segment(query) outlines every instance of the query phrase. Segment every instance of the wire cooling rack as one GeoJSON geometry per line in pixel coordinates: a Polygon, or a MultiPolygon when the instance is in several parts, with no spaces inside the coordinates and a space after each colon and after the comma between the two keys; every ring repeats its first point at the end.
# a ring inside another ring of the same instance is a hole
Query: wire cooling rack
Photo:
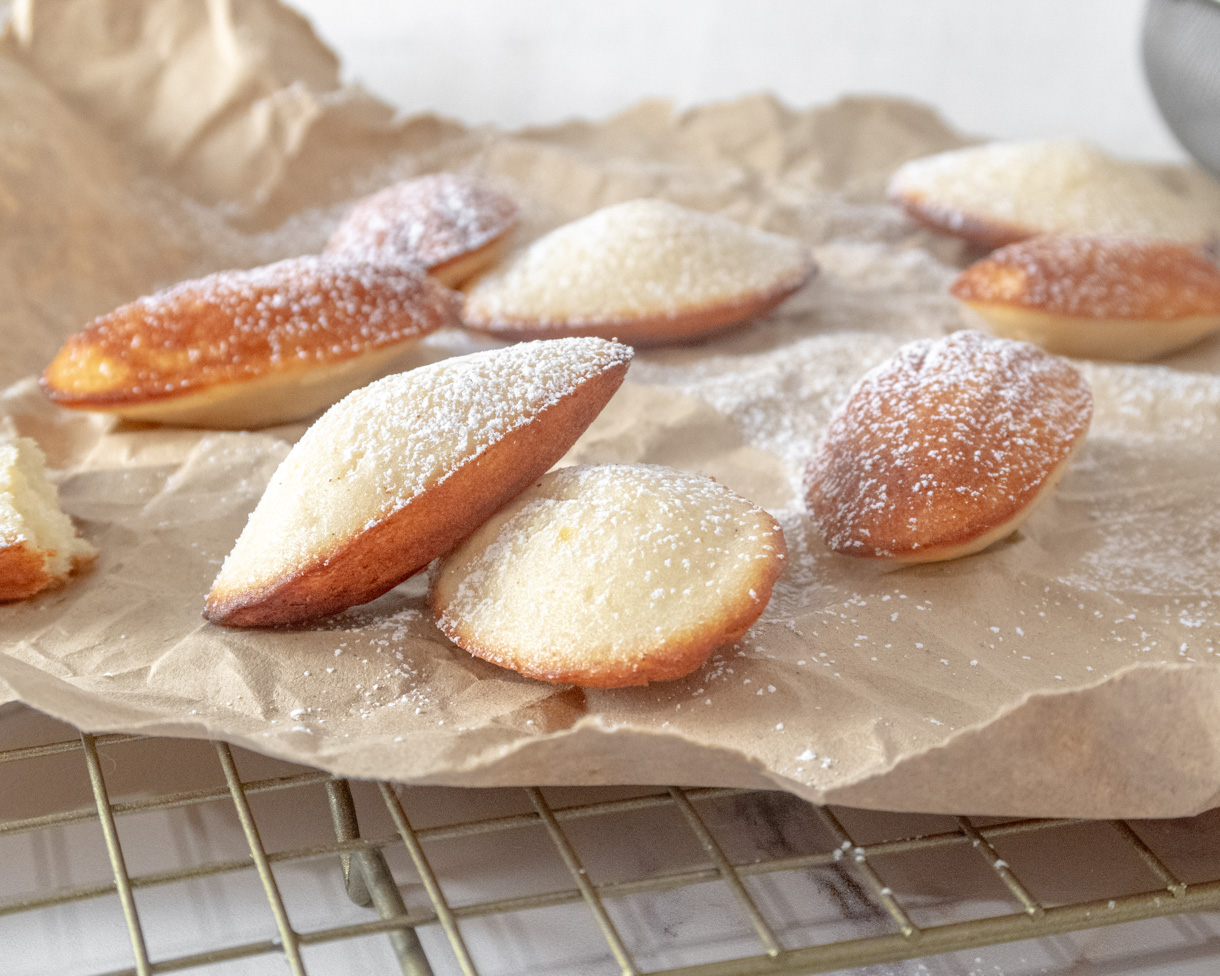
{"type": "Polygon", "coordinates": [[[379,938],[384,966],[360,971],[411,974],[539,972],[544,968],[532,959],[475,958],[466,931],[480,920],[520,918],[543,909],[576,909],[556,931],[595,925],[602,948],[582,971],[708,976],[827,972],[1220,907],[1220,874],[1186,879],[1151,846],[1146,823],[956,817],[895,820],[883,830],[851,810],[811,806],[784,794],[721,789],[551,790],[447,790],[443,812],[411,813],[419,788],[337,779],[316,770],[280,764],[277,776],[242,772],[265,759],[221,743],[170,742],[127,735],[70,735],[68,726],[55,739],[0,751],[0,798],[38,807],[38,783],[72,794],[74,776],[87,803],[0,820],[0,840],[90,829],[105,850],[109,871],[93,883],[64,886],[51,878],[33,878],[20,895],[0,901],[0,949],[42,913],[99,900],[118,899],[133,964],[95,971],[110,976],[185,971],[224,972],[224,963],[260,959],[269,972],[315,973],[311,948],[379,938]],[[257,877],[274,925],[267,937],[243,940],[225,928],[214,945],[188,952],[162,951],[149,937],[141,900],[158,892],[163,914],[192,910],[174,894],[195,882],[227,877],[257,877]],[[142,842],[141,817],[156,811],[179,811],[198,832],[204,810],[236,817],[246,850],[157,870],[133,868],[130,852],[142,842]],[[706,913],[716,928],[743,930],[755,949],[742,955],[738,939],[729,953],[670,966],[649,929],[660,916],[633,917],[629,905],[638,897],[687,900],[687,911],[706,913]],[[1069,898],[1021,862],[1049,844],[1080,854],[1089,864],[1128,862],[1108,888],[1069,898]],[[333,876],[362,918],[322,925],[294,922],[289,906],[304,865],[333,876]],[[123,768],[132,750],[157,741],[176,760],[157,766],[210,767],[215,785],[174,790],[161,783],[133,784],[123,768]],[[936,858],[960,886],[991,887],[993,897],[974,902],[977,917],[945,921],[944,903],[921,889],[927,858],[936,858]],[[326,835],[265,842],[283,811],[313,805],[326,835]],[[496,874],[492,898],[447,878],[455,850],[479,871],[496,874]],[[539,835],[528,860],[535,868],[548,850],[555,869],[527,883],[514,874],[527,833],[539,835]],[[624,877],[608,849],[613,835],[627,838],[639,876],[624,877]],[[687,860],[647,855],[650,844],[667,853],[687,847],[687,860]],[[743,821],[770,837],[744,838],[743,821]]]}

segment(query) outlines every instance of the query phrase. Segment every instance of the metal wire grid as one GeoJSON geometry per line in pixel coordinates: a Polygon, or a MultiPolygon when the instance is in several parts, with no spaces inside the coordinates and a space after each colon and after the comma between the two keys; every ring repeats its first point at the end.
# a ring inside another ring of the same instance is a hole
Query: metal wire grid
{"type": "Polygon", "coordinates": [[[0,751],[0,785],[4,765],[80,750],[94,797],[94,806],[0,822],[0,837],[95,819],[99,820],[114,881],[0,902],[0,918],[117,893],[128,928],[135,965],[103,976],[145,976],[256,956],[281,955],[292,973],[305,976],[302,947],[382,933],[389,939],[402,974],[430,976],[433,971],[415,930],[439,925],[462,974],[479,974],[460,930],[463,920],[569,903],[584,903],[622,975],[644,974],[606,908],[607,901],[644,892],[665,892],[715,880],[729,886],[761,949],[747,957],[648,971],[667,976],[733,976],[819,973],[1051,935],[1141,919],[1220,908],[1220,879],[1185,885],[1125,821],[1108,821],[1115,841],[1134,854],[1146,869],[1149,887],[1140,892],[1049,906],[1042,904],[994,849],[993,840],[1023,834],[1040,834],[1084,822],[1073,820],[1018,819],[982,826],[958,816],[956,830],[859,845],[832,808],[811,808],[836,843],[827,851],[748,863],[733,863],[698,808],[705,801],[748,793],[742,790],[677,788],[622,800],[553,807],[536,787],[525,790],[533,812],[472,820],[421,829],[414,828],[393,785],[383,782],[376,785],[395,828],[394,836],[362,837],[348,783],[315,770],[242,782],[229,745],[212,743],[226,783],[225,788],[184,791],[124,802],[110,801],[98,751],[141,738],[133,735],[82,735],[77,739],[0,751]],[[279,936],[171,958],[151,959],[133,891],[252,868],[258,872],[279,936]],[[425,842],[513,830],[541,823],[570,875],[571,887],[542,894],[510,897],[451,907],[425,851],[425,842]],[[893,923],[886,933],[786,949],[744,881],[752,876],[818,868],[847,871],[893,923]],[[880,856],[964,846],[973,848],[1020,906],[1019,912],[920,927],[873,867],[880,856]],[[565,829],[565,822],[669,806],[684,821],[708,859],[705,866],[616,883],[593,884],[565,829]],[[133,875],[127,869],[115,819],[134,813],[194,806],[227,798],[232,801],[249,849],[249,858],[215,861],[167,871],[133,875]],[[334,857],[341,861],[348,897],[377,914],[367,921],[304,932],[293,929],[272,864],[334,857]],[[333,842],[268,853],[248,801],[252,794],[312,787],[325,789],[335,834],[333,842]],[[409,913],[382,851],[403,844],[431,907],[409,913]]]}

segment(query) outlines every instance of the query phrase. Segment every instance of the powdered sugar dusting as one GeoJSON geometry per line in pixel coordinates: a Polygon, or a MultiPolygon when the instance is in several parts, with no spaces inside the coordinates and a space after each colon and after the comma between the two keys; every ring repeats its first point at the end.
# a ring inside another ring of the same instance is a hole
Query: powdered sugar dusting
{"type": "Polygon", "coordinates": [[[792,290],[811,273],[813,265],[809,247],[797,240],[759,231],[723,217],[691,210],[666,201],[647,199],[610,206],[551,232],[509,261],[505,267],[480,279],[470,291],[462,315],[467,322],[481,326],[532,324],[544,326],[592,325],[648,318],[673,318],[703,306],[740,302],[756,296],[792,290]]]}
{"type": "Polygon", "coordinates": [[[893,354],[905,340],[918,336],[937,337],[960,324],[959,306],[944,293],[953,275],[924,252],[855,241],[838,241],[816,249],[815,258],[823,273],[754,335],[747,333],[699,349],[639,353],[633,365],[633,380],[675,387],[710,404],[740,427],[748,442],[778,455],[789,467],[792,498],[802,495],[801,474],[823,429],[861,374],[893,354]]]}
{"type": "Polygon", "coordinates": [[[345,360],[456,324],[454,297],[419,270],[300,256],[251,270],[226,271],[182,283],[103,315],[69,340],[47,373],[54,391],[68,395],[145,397],[162,396],[345,360]]]}
{"type": "Polygon", "coordinates": [[[355,204],[327,242],[325,254],[374,263],[408,263],[430,268],[485,245],[511,230],[518,222],[518,210],[513,201],[477,181],[451,173],[437,173],[391,186],[355,204]]]}
{"type": "Polygon", "coordinates": [[[502,663],[530,659],[533,672],[567,676],[584,674],[596,685],[607,674],[646,675],[664,671],[667,656],[686,661],[693,647],[708,653],[728,628],[740,630],[761,613],[785,552],[782,532],[769,514],[716,482],[697,475],[649,465],[579,465],[552,472],[499,513],[441,565],[434,587],[440,627],[461,643],[470,642],[484,656],[502,663]]]}
{"type": "Polygon", "coordinates": [[[952,287],[952,294],[963,301],[1012,305],[1052,314],[1093,318],[1157,320],[1165,321],[1194,316],[1220,316],[1220,270],[1203,252],[1174,242],[1113,237],[1075,237],[1048,235],[1005,247],[965,270],[952,287]]]}
{"type": "Polygon", "coordinates": [[[1174,185],[1150,166],[1115,159],[1087,142],[1076,140],[1000,142],[941,153],[909,162],[897,170],[889,184],[889,194],[947,232],[967,231],[971,226],[995,225],[1015,231],[1010,240],[1039,233],[1096,234],[1167,238],[1198,243],[1212,239],[1220,226],[1220,190],[1174,185]]]}
{"type": "MultiPolygon", "coordinates": [[[[1065,692],[1063,706],[1081,715],[1082,689],[1134,662],[1214,662],[1220,629],[1213,589],[1219,450],[1215,380],[1184,371],[1217,369],[1214,341],[1163,367],[1114,371],[1082,364],[1098,401],[1090,437],[1051,498],[1016,537],[966,561],[904,568],[833,554],[797,498],[767,497],[792,553],[763,618],[737,643],[722,647],[691,677],[642,691],[581,693],[522,680],[476,661],[438,637],[416,578],[369,606],[318,627],[259,638],[199,626],[191,605],[170,642],[144,641],[146,654],[126,678],[94,678],[104,657],[91,626],[42,640],[98,694],[138,695],[166,714],[180,714],[185,695],[196,697],[200,723],[218,735],[272,735],[274,751],[356,775],[442,778],[490,784],[505,770],[529,768],[577,782],[606,773],[581,746],[588,732],[624,763],[616,776],[662,768],[707,783],[765,771],[777,782],[808,784],[809,793],[871,781],[877,804],[981,805],[982,792],[1009,779],[988,774],[987,762],[959,766],[967,785],[948,793],[940,776],[886,789],[891,767],[1043,689],[1065,692]],[[546,715],[556,732],[585,719],[579,734],[533,763],[497,765],[511,742],[528,745],[546,715]],[[609,728],[671,732],[658,754],[634,749],[639,739],[599,734],[609,728]]],[[[903,342],[960,327],[960,309],[946,294],[958,242],[919,233],[874,199],[873,189],[891,161],[956,141],[926,113],[892,103],[852,100],[811,114],[761,103],[713,108],[659,123],[653,109],[630,125],[588,126],[575,152],[572,127],[518,138],[459,139],[461,150],[401,156],[395,174],[414,172],[422,159],[484,165],[522,183],[522,200],[556,200],[583,213],[624,192],[662,194],[815,241],[824,274],[765,324],[696,348],[649,353],[632,376],[699,399],[713,409],[682,414],[645,456],[695,469],[711,462],[696,435],[711,412],[722,429],[737,424],[749,451],[713,459],[726,482],[771,450],[799,473],[835,407],[859,377],[903,342]],[[624,140],[643,119],[652,135],[638,150],[624,140]]],[[[124,598],[102,608],[124,613],[152,593],[157,624],[184,608],[156,576],[160,566],[187,561],[205,539],[209,558],[187,590],[200,591],[241,526],[211,517],[243,475],[262,485],[269,470],[266,444],[239,463],[205,447],[212,475],[201,490],[190,474],[110,536],[124,598]]],[[[1092,754],[1128,764],[1118,772],[1135,790],[1147,768],[1182,772],[1160,748],[1146,761],[1136,737],[1143,728],[1178,732],[1163,743],[1193,739],[1193,727],[1163,718],[1209,714],[1200,699],[1171,695],[1153,716],[1129,709],[1105,714],[1131,733],[1135,747],[1105,734],[1092,754]]],[[[297,239],[217,236],[206,268],[249,264],[321,247],[336,211],[306,213],[297,239]]],[[[158,492],[143,470],[123,471],[112,492],[141,506],[158,492]]],[[[992,809],[1051,802],[1043,791],[1012,790],[985,800],[992,809]]],[[[1053,738],[1047,751],[1019,757],[1024,769],[1063,770],[1053,738]]],[[[65,499],[113,506],[77,481],[65,499]]],[[[1182,803],[1155,786],[1134,804],[1182,803]]],[[[1096,796],[1094,780],[1084,777],[1071,787],[1084,802],[1096,796]]],[[[641,413],[628,388],[617,399],[628,419],[641,413]]],[[[6,608],[5,626],[19,633],[22,611],[6,608]]],[[[228,502],[253,505],[257,490],[228,502]]],[[[448,351],[449,330],[431,340],[448,351]]],[[[1203,687],[1212,667],[1193,669],[1203,687]]]]}
{"type": "Polygon", "coordinates": [[[354,392],[330,409],[308,430],[279,467],[217,579],[216,588],[235,588],[270,581],[312,563],[475,459],[510,432],[526,424],[588,380],[630,361],[630,348],[602,340],[573,338],[530,343],[448,360],[386,378],[354,392]]]}
{"type": "Polygon", "coordinates": [[[1030,502],[1084,436],[1092,413],[1092,399],[1083,378],[1065,362],[1030,346],[963,330],[939,341],[918,340],[903,347],[894,357],[865,375],[830,421],[824,438],[806,473],[809,506],[832,549],[862,555],[887,556],[928,547],[965,543],[1009,519],[1030,502]]]}
{"type": "Polygon", "coordinates": [[[1090,436],[1107,438],[1126,444],[1138,444],[1142,452],[1157,444],[1170,446],[1176,450],[1187,444],[1202,444],[1220,436],[1220,376],[1186,372],[1163,365],[1125,365],[1079,362],[1077,366],[1092,387],[1096,408],[1090,436]]]}
{"type": "Polygon", "coordinates": [[[1082,364],[1095,396],[1096,414],[1090,434],[1090,449],[1074,468],[1074,492],[1064,503],[1076,527],[1070,542],[1076,558],[1063,558],[1062,580],[1074,588],[1116,596],[1159,597],[1173,604],[1165,612],[1173,619],[1190,601],[1206,600],[1200,613],[1212,628],[1220,624],[1212,597],[1220,596],[1220,511],[1211,488],[1220,480],[1220,463],[1214,446],[1220,434],[1220,377],[1187,374],[1161,366],[1118,366],[1082,364]]]}

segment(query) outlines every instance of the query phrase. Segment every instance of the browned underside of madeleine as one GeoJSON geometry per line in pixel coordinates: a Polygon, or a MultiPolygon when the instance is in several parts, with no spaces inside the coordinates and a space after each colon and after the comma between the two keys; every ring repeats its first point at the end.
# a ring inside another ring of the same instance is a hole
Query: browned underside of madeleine
{"type": "Polygon", "coordinates": [[[912,220],[929,229],[942,234],[962,239],[982,249],[992,250],[1027,239],[1042,232],[1037,229],[998,221],[937,205],[914,193],[896,195],[893,199],[912,220]]]}
{"type": "MultiPolygon", "coordinates": [[[[23,541],[4,547],[0,547],[0,601],[24,599],[45,589],[65,582],[65,578],[46,573],[46,560],[55,556],[55,550],[45,553],[29,547],[23,541]]],[[[74,574],[87,570],[95,558],[95,553],[74,556],[70,572],[74,574]]]]}
{"type": "Polygon", "coordinates": [[[598,414],[623,381],[629,363],[617,363],[512,432],[397,511],[298,572],[253,592],[208,595],[204,617],[225,626],[252,627],[293,624],[320,618],[375,599],[456,546],[562,457],[598,414]]]}
{"type": "MultiPolygon", "coordinates": [[[[119,390],[99,393],[73,394],[55,386],[51,377],[51,366],[39,379],[39,384],[46,397],[59,406],[70,409],[110,412],[136,419],[154,419],[141,417],[136,408],[158,406],[157,423],[176,423],[170,418],[176,405],[218,401],[228,396],[269,397],[275,394],[264,393],[263,386],[277,385],[318,383],[333,372],[351,367],[355,376],[368,363],[392,362],[399,355],[406,356],[414,342],[434,329],[430,328],[369,349],[333,355],[323,360],[304,363],[287,363],[277,367],[268,363],[265,368],[211,378],[211,382],[193,382],[177,389],[119,390]]],[[[323,407],[316,406],[302,414],[294,412],[293,420],[323,407]]],[[[260,420],[248,426],[266,426],[268,421],[260,420]]],[[[333,399],[337,399],[350,390],[350,386],[333,399]]],[[[271,423],[286,422],[280,418],[274,418],[271,423]]]]}

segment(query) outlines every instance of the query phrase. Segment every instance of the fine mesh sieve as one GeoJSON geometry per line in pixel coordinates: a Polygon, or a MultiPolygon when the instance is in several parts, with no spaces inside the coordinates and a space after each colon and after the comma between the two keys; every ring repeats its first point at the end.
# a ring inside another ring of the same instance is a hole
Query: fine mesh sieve
{"type": "Polygon", "coordinates": [[[1220,0],[1149,0],[1144,23],[1143,42],[1144,67],[1153,96],[1169,128],[1192,156],[1215,176],[1220,177],[1220,0]]]}

